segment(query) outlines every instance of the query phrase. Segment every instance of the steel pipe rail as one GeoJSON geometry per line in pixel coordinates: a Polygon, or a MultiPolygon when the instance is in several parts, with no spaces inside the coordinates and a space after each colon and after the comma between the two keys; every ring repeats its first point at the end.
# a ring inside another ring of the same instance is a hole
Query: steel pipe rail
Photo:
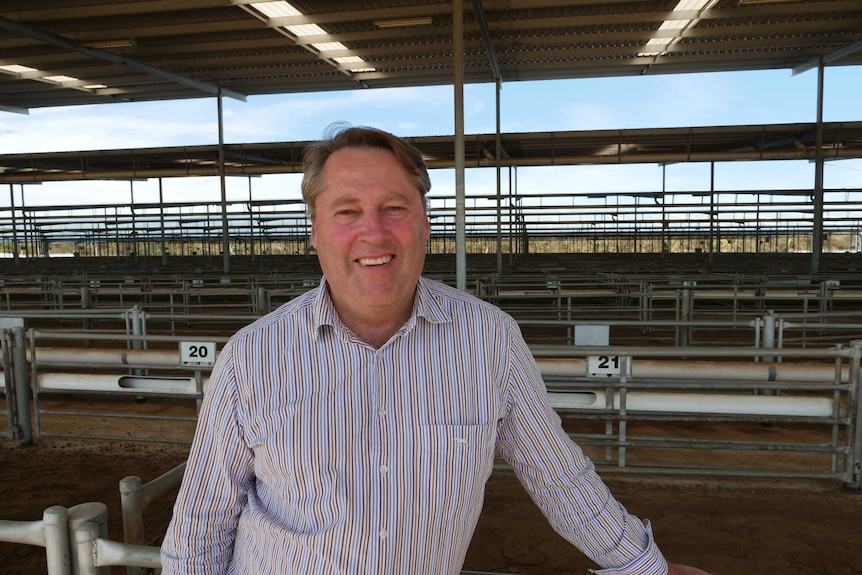
{"type": "Polygon", "coordinates": [[[836,358],[850,359],[853,355],[853,350],[849,347],[815,348],[768,348],[746,347],[679,347],[645,346],[574,346],[552,345],[530,345],[530,349],[534,356],[546,358],[573,358],[600,355],[610,355],[653,358],[662,357],[675,357],[686,358],[697,357],[720,358],[756,358],[766,355],[782,358],[792,357],[817,359],[836,358]]]}
{"type": "Polygon", "coordinates": [[[160,549],[154,546],[134,545],[109,540],[106,534],[101,533],[98,524],[88,522],[77,526],[74,531],[74,547],[77,552],[76,566],[78,575],[104,575],[109,572],[101,568],[113,566],[135,566],[161,569],[160,549]]]}
{"type": "MultiPolygon", "coordinates": [[[[128,333],[80,331],[46,330],[34,330],[30,329],[30,338],[35,341],[39,339],[66,340],[89,341],[95,340],[120,342],[133,341],[168,343],[179,343],[190,339],[190,335],[132,334],[128,333]]],[[[204,340],[219,343],[225,343],[230,337],[209,334],[195,337],[194,340],[204,340]]],[[[221,316],[221,320],[225,320],[225,316],[221,316]]]]}
{"type": "Polygon", "coordinates": [[[46,548],[47,569],[48,575],[68,575],[72,574],[69,552],[68,530],[67,526],[68,512],[66,508],[61,506],[53,506],[44,510],[42,521],[20,521],[0,520],[0,541],[26,544],[46,548]]]}
{"type": "MultiPolygon", "coordinates": [[[[632,358],[629,373],[633,379],[662,379],[698,381],[719,380],[742,380],[756,382],[772,382],[776,381],[801,383],[813,381],[830,382],[836,379],[835,367],[831,365],[803,363],[729,362],[680,360],[676,361],[664,361],[632,358]]],[[[578,358],[544,357],[541,350],[534,350],[537,362],[543,375],[547,377],[587,377],[587,359],[578,358]]],[[[849,381],[849,366],[845,365],[841,367],[840,382],[845,383],[849,381]]],[[[690,354],[708,353],[712,357],[712,351],[698,348],[696,352],[690,354]]],[[[598,353],[601,355],[613,354],[613,347],[598,353]]],[[[764,355],[762,348],[757,355],[764,355]]]]}
{"type": "MultiPolygon", "coordinates": [[[[141,545],[145,544],[144,525],[144,510],[150,503],[159,498],[180,483],[186,467],[186,461],[150,482],[143,484],[139,476],[128,476],[120,481],[120,491],[124,539],[126,544],[141,545]]],[[[137,566],[130,566],[127,570],[127,575],[146,575],[145,571],[137,566]]]]}
{"type": "MultiPolygon", "coordinates": [[[[828,418],[833,416],[834,400],[827,397],[777,396],[733,394],[725,393],[644,392],[630,391],[624,394],[607,391],[573,391],[571,392],[550,392],[549,396],[552,407],[557,410],[581,410],[585,409],[604,410],[620,410],[625,402],[625,409],[630,412],[697,413],[769,416],[828,418]]],[[[846,408],[839,411],[838,417],[846,417],[846,408]]]]}
{"type": "MultiPolygon", "coordinates": [[[[529,345],[549,393],[551,407],[565,414],[577,413],[582,421],[604,421],[606,426],[619,427],[615,432],[607,431],[599,443],[620,452],[619,463],[624,468],[626,448],[690,448],[686,441],[672,442],[668,439],[643,441],[627,435],[626,426],[638,421],[667,422],[701,421],[752,423],[763,421],[810,424],[832,436],[816,444],[779,443],[753,439],[742,444],[720,444],[713,438],[693,440],[691,449],[795,450],[832,454],[834,467],[824,475],[822,471],[809,471],[809,476],[843,477],[848,484],[858,483],[858,461],[862,457],[856,436],[861,415],[857,393],[862,342],[853,341],[847,345],[828,348],[601,346],[529,345]],[[603,371],[596,366],[603,360],[613,359],[617,371],[603,371]],[[849,467],[841,473],[833,468],[842,461],[849,467]]],[[[143,394],[162,397],[201,399],[207,382],[195,367],[196,377],[141,375],[136,369],[172,371],[181,369],[178,350],[42,347],[34,344],[44,338],[64,337],[93,339],[92,333],[60,334],[33,331],[29,356],[36,413],[110,417],[157,417],[127,413],[77,413],[39,409],[38,400],[41,393],[143,394]],[[124,370],[129,373],[104,373],[93,370],[124,370]],[[73,373],[52,369],[72,367],[73,373]]],[[[112,334],[109,339],[128,339],[126,335],[112,334]]],[[[173,336],[163,339],[174,342],[180,339],[173,336]]],[[[767,476],[773,471],[765,469],[761,472],[767,476]]]]}
{"type": "MultiPolygon", "coordinates": [[[[529,346],[542,372],[545,377],[587,377],[587,356],[608,355],[631,357],[630,376],[639,379],[653,379],[658,378],[695,381],[732,379],[759,382],[773,382],[777,380],[788,382],[833,381],[836,375],[834,366],[821,364],[781,362],[773,363],[760,362],[694,361],[689,359],[674,361],[635,358],[640,356],[734,358],[770,355],[778,357],[832,358],[850,357],[850,350],[822,349],[749,348],[679,348],[669,349],[665,347],[612,347],[529,346]]],[[[65,366],[146,367],[171,369],[180,368],[179,352],[174,350],[94,349],[38,347],[27,357],[42,366],[59,365],[65,366]]],[[[842,366],[839,381],[845,383],[849,380],[848,366],[842,366]]],[[[70,380],[84,381],[75,374],[69,374],[70,380]]],[[[81,378],[92,377],[87,374],[80,374],[81,378]]]]}

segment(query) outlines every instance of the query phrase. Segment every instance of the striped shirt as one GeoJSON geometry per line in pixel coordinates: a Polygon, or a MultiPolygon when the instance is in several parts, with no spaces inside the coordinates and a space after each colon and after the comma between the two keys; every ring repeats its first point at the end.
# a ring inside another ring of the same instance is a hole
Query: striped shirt
{"type": "Polygon", "coordinates": [[[211,373],[185,475],[162,548],[163,574],[355,574],[430,575],[459,573],[482,508],[484,487],[492,471],[495,450],[504,458],[555,529],[603,568],[596,573],[664,575],[668,565],[653,541],[649,525],[626,512],[598,477],[591,462],[567,436],[547,399],[543,380],[515,321],[496,307],[453,288],[422,278],[418,283],[413,314],[406,324],[380,349],[364,344],[338,319],[325,282],[236,333],[224,347],[211,373]]]}

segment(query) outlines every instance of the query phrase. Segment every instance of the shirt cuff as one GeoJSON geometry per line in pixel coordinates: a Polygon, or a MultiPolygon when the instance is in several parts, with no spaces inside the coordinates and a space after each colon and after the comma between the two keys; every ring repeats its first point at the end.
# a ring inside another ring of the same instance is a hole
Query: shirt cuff
{"type": "Polygon", "coordinates": [[[641,555],[629,563],[623,566],[589,571],[596,575],[667,575],[668,571],[668,564],[655,542],[653,536],[650,521],[643,521],[648,537],[647,546],[641,555]]]}

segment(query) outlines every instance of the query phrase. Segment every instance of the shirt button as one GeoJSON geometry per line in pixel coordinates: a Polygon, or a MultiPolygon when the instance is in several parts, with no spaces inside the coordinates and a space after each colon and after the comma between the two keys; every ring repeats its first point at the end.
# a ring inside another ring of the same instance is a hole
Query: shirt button
{"type": "Polygon", "coordinates": [[[382,417],[386,415],[386,411],[384,408],[380,408],[378,411],[378,415],[382,417]]]}
{"type": "Polygon", "coordinates": [[[385,474],[388,472],[388,468],[386,465],[382,465],[378,467],[381,474],[385,474]]]}
{"type": "Polygon", "coordinates": [[[388,534],[387,530],[384,529],[379,531],[379,536],[381,539],[385,539],[388,535],[388,534]]]}

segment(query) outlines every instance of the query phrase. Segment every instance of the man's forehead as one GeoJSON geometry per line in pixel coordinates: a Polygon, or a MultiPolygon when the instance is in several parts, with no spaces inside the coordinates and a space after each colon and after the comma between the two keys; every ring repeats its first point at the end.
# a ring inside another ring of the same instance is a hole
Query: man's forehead
{"type": "Polygon", "coordinates": [[[338,205],[352,203],[360,203],[371,199],[385,201],[412,201],[418,192],[415,188],[398,188],[384,189],[376,188],[372,190],[337,186],[330,187],[324,187],[320,195],[327,204],[334,205],[338,205]]]}

